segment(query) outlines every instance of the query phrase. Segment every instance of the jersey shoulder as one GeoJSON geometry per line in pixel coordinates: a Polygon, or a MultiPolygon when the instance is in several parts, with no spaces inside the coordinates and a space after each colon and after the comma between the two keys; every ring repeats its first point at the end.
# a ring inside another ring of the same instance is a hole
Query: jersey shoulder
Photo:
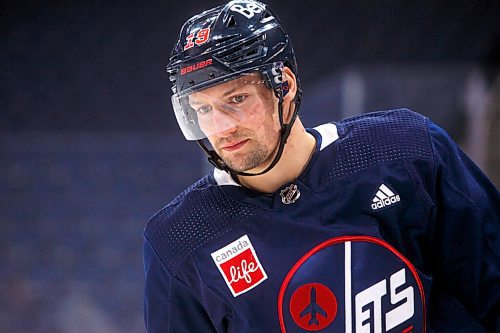
{"type": "Polygon", "coordinates": [[[336,123],[338,129],[339,137],[334,165],[332,173],[332,178],[340,178],[380,163],[401,160],[423,160],[430,161],[432,157],[432,147],[429,134],[429,119],[417,113],[407,109],[391,110],[368,113],[336,123]]]}
{"type": "Polygon", "coordinates": [[[196,182],[180,194],[151,218],[144,229],[144,236],[152,247],[169,272],[174,276],[180,263],[205,243],[240,224],[248,215],[252,214],[250,209],[231,199],[222,192],[212,175],[207,175],[196,182]]]}

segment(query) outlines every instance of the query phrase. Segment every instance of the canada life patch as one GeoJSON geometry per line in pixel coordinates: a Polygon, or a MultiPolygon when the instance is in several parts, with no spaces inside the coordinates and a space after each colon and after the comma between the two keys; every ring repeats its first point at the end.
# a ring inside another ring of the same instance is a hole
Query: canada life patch
{"type": "Polygon", "coordinates": [[[423,286],[417,271],[406,258],[386,242],[378,238],[369,236],[345,236],[331,239],[318,245],[301,258],[292,268],[283,281],[278,298],[278,310],[281,332],[294,333],[312,332],[379,333],[391,332],[406,333],[419,333],[426,332],[425,313],[425,298],[423,286]]]}
{"type": "Polygon", "coordinates": [[[262,266],[258,258],[254,248],[246,234],[235,241],[210,254],[234,297],[238,296],[252,289],[267,279],[267,275],[262,266]]]}

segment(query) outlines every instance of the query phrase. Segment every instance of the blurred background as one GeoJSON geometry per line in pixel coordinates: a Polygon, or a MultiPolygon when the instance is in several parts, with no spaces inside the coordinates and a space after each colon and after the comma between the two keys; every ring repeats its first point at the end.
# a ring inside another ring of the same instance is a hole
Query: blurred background
{"type": "MultiPolygon", "coordinates": [[[[164,70],[181,24],[190,16],[221,1],[55,1],[2,1],[0,11],[0,333],[59,332],[143,332],[142,299],[143,277],[141,254],[141,233],[148,219],[179,192],[210,169],[197,145],[184,141],[171,110],[169,82],[164,70]]],[[[305,95],[301,113],[303,122],[310,127],[321,123],[375,110],[407,107],[428,116],[445,128],[496,184],[500,186],[500,1],[325,1],[307,0],[299,1],[269,0],[270,6],[278,15],[291,36],[297,55],[305,95]]]]}

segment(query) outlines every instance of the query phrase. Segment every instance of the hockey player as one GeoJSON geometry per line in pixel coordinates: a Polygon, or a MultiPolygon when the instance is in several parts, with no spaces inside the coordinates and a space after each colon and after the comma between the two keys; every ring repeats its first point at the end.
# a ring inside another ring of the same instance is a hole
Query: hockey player
{"type": "Polygon", "coordinates": [[[180,333],[185,332],[264,332],[500,332],[500,203],[498,191],[443,130],[424,117],[408,110],[396,110],[372,113],[306,130],[297,115],[301,94],[296,61],[290,40],[277,18],[264,4],[250,0],[235,0],[192,17],[184,24],[167,68],[173,88],[172,103],[178,123],[187,140],[197,140],[215,167],[214,172],[197,181],[154,216],[144,230],[145,300],[145,321],[148,332],[180,333]]]}

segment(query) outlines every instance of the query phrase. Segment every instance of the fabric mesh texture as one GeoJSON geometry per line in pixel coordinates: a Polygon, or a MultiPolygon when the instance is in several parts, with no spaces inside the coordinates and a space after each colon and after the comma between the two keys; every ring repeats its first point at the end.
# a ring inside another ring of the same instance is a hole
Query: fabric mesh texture
{"type": "Polygon", "coordinates": [[[211,239],[220,235],[243,223],[253,214],[248,207],[230,199],[218,188],[212,176],[206,176],[191,186],[178,196],[168,205],[151,218],[144,232],[145,237],[149,240],[165,266],[174,276],[178,265],[178,264],[188,257],[200,247],[211,239]]]}
{"type": "Polygon", "coordinates": [[[428,118],[406,109],[398,109],[389,111],[375,112],[351,118],[338,123],[339,130],[341,138],[338,143],[337,155],[332,169],[329,175],[327,183],[352,174],[382,162],[409,159],[427,160],[432,158],[431,146],[427,128],[428,118]]]}
{"type": "MultiPolygon", "coordinates": [[[[179,264],[208,241],[240,225],[255,213],[252,209],[226,196],[217,185],[212,176],[206,176],[184,191],[150,220],[144,232],[145,236],[150,242],[167,269],[174,275],[179,264]]],[[[408,109],[396,110],[372,113],[348,119],[337,124],[340,136],[333,165],[324,184],[325,188],[336,179],[348,176],[379,163],[398,160],[427,160],[432,159],[431,145],[427,129],[428,119],[408,109]]]]}

